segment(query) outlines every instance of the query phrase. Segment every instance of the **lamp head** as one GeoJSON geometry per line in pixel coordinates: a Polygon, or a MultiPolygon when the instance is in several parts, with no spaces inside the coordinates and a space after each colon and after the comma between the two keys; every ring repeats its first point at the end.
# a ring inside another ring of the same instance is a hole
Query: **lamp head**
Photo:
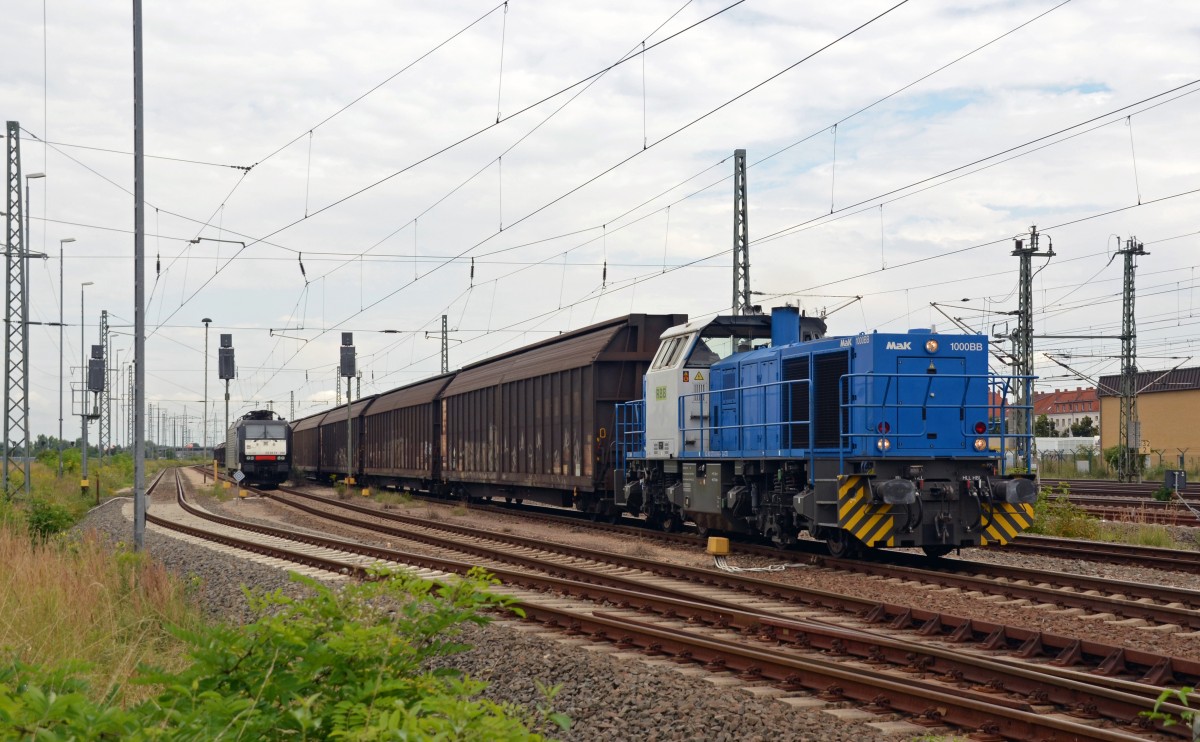
{"type": "Polygon", "coordinates": [[[46,177],[44,173],[30,173],[25,176],[27,180],[35,179],[44,178],[46,177]]]}
{"type": "Polygon", "coordinates": [[[207,325],[212,322],[212,319],[206,317],[201,320],[202,322],[203,323],[207,325]]]}
{"type": "Polygon", "coordinates": [[[62,238],[64,239],[60,239],[60,244],[71,243],[76,241],[76,238],[62,238]]]}
{"type": "Polygon", "coordinates": [[[94,285],[94,282],[90,281],[86,282],[82,282],[80,287],[85,287],[87,286],[94,285]]]}

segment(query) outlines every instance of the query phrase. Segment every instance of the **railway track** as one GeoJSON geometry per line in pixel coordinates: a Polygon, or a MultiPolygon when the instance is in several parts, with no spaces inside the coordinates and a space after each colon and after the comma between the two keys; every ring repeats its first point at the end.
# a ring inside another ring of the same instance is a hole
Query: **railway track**
{"type": "MultiPolygon", "coordinates": [[[[1114,564],[1135,565],[1173,571],[1200,573],[1200,551],[1158,548],[1116,543],[1047,537],[1021,533],[1015,540],[1003,546],[985,548],[994,550],[1114,564]]],[[[645,528],[638,520],[626,519],[616,524],[595,520],[582,513],[566,509],[513,503],[501,505],[484,502],[469,505],[473,510],[501,514],[516,514],[529,519],[555,523],[569,522],[579,526],[623,535],[631,538],[661,541],[703,548],[705,539],[693,532],[667,533],[645,528]]],[[[824,543],[801,539],[789,552],[781,552],[777,547],[747,543],[733,543],[730,548],[736,553],[775,558],[785,554],[800,554],[819,557],[827,554],[824,543]]],[[[430,497],[428,501],[445,504],[447,500],[430,497]]],[[[890,560],[896,558],[900,552],[885,552],[890,560]]],[[[419,493],[408,493],[415,498],[425,497],[419,493]]]]}
{"type": "MultiPolygon", "coordinates": [[[[501,534],[469,534],[459,526],[424,522],[388,513],[385,519],[404,528],[380,528],[358,517],[336,516],[340,523],[459,555],[459,559],[368,547],[368,558],[406,561],[445,575],[481,562],[504,582],[509,595],[517,588],[535,591],[537,595],[516,594],[528,616],[544,623],[653,654],[667,654],[735,674],[749,682],[771,682],[785,691],[805,687],[830,697],[870,703],[880,712],[897,711],[919,718],[935,707],[945,712],[927,721],[989,731],[1014,739],[1144,739],[1144,727],[1133,733],[1138,711],[1148,708],[1159,689],[1148,682],[1169,672],[1177,678],[1199,677],[1200,667],[1163,657],[1143,656],[1112,648],[899,606],[881,604],[708,570],[692,570],[626,557],[542,544],[520,544],[501,534]],[[590,599],[586,607],[565,609],[557,601],[544,606],[546,590],[590,599]],[[973,639],[991,653],[1007,650],[1007,656],[980,658],[962,650],[973,639]],[[1064,714],[1068,712],[1094,717],[1090,724],[1064,714]],[[1082,672],[1089,664],[1103,676],[1082,672]]],[[[325,568],[356,575],[362,566],[332,558],[325,568]]],[[[261,535],[252,542],[282,537],[274,527],[249,526],[261,535]]],[[[285,502],[296,495],[270,493],[275,501],[285,502]]],[[[343,540],[328,548],[348,549],[343,540]]],[[[384,514],[375,511],[361,515],[377,518],[384,514]]]]}
{"type": "Polygon", "coordinates": [[[1059,538],[1023,534],[1002,549],[1015,552],[1116,564],[1129,564],[1167,570],[1200,574],[1200,551],[1192,551],[1141,546],[1128,544],[1059,538]]]}
{"type": "MultiPolygon", "coordinates": [[[[1051,606],[1061,610],[1077,609],[1098,617],[1110,616],[1111,620],[1160,626],[1171,631],[1200,632],[1200,591],[1138,584],[1041,570],[1021,569],[965,560],[934,560],[895,552],[888,563],[815,557],[809,561],[816,566],[842,572],[853,572],[928,587],[933,586],[998,597],[1016,604],[1051,606]]],[[[427,520],[379,510],[372,506],[336,501],[282,487],[283,497],[273,491],[265,493],[268,497],[313,515],[333,518],[347,525],[363,527],[365,523],[357,518],[344,518],[329,509],[345,511],[403,526],[385,528],[384,532],[397,537],[419,538],[431,527],[427,520]],[[287,498],[296,498],[319,506],[313,507],[287,498]]],[[[450,531],[467,538],[503,542],[522,549],[553,548],[532,539],[449,524],[433,524],[432,529],[450,531]]],[[[600,562],[613,559],[611,555],[561,547],[563,553],[600,562]]],[[[655,569],[647,560],[626,561],[623,557],[615,562],[620,566],[635,566],[640,569],[655,569]]],[[[759,551],[778,558],[779,552],[759,551]]],[[[668,571],[681,569],[670,565],[668,571]]]]}

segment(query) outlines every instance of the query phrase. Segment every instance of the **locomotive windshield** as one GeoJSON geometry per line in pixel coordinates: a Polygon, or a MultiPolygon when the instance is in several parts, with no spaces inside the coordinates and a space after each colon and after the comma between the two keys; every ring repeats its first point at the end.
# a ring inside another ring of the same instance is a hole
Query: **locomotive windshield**
{"type": "Polygon", "coordinates": [[[246,439],[264,439],[281,440],[286,438],[286,425],[280,424],[252,423],[245,424],[245,435],[246,439]]]}

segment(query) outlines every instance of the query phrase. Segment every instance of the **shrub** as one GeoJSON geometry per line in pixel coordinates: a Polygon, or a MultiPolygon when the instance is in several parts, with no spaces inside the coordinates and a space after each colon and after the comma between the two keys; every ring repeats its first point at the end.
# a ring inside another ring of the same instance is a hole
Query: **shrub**
{"type": "Polygon", "coordinates": [[[1101,532],[1098,520],[1087,514],[1085,510],[1069,501],[1069,486],[1064,484],[1059,489],[1045,488],[1040,489],[1037,501],[1034,506],[1034,519],[1029,531],[1033,533],[1068,538],[1098,539],[1101,532]]]}
{"type": "Polygon", "coordinates": [[[27,527],[31,538],[37,542],[44,542],[53,535],[64,531],[71,527],[73,520],[71,512],[65,507],[36,497],[30,501],[26,517],[27,527]]]}
{"type": "MultiPolygon", "coordinates": [[[[217,626],[174,632],[191,646],[191,665],[179,672],[150,669],[137,681],[160,689],[155,697],[127,710],[90,701],[75,666],[49,672],[15,662],[0,667],[0,737],[13,730],[18,738],[95,740],[210,739],[296,739],[317,740],[446,739],[541,740],[530,728],[547,722],[567,729],[570,721],[539,703],[536,713],[476,698],[486,685],[449,669],[429,670],[429,661],[468,649],[456,639],[463,624],[488,622],[482,610],[511,606],[511,600],[484,591],[497,584],[477,569],[464,580],[441,586],[410,576],[378,572],[373,581],[347,585],[339,591],[296,575],[314,594],[298,601],[278,592],[249,596],[258,619],[246,627],[217,626]]],[[[542,695],[551,700],[558,689],[549,688],[542,695]]]]}

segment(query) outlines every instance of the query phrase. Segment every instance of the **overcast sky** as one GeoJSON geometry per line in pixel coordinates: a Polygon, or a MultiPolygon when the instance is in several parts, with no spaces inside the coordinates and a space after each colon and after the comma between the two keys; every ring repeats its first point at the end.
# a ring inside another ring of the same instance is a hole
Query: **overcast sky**
{"type": "MultiPolygon", "coordinates": [[[[732,153],[748,150],[752,286],[765,309],[788,301],[827,318],[831,334],[953,326],[932,304],[982,330],[1002,332],[1017,303],[1012,237],[1036,224],[1053,243],[1054,259],[1035,261],[1038,334],[1119,334],[1122,259],[1109,260],[1119,241],[1134,235],[1146,245],[1137,278],[1140,367],[1198,365],[1196,269],[1200,256],[1200,6],[1193,0],[1147,3],[1099,0],[934,3],[663,0],[460,2],[175,1],[145,4],[147,402],[190,419],[191,440],[201,440],[205,337],[201,319],[209,316],[209,440],[224,423],[223,387],[216,372],[218,333],[233,333],[238,369],[231,387],[230,417],[268,405],[298,417],[332,405],[341,331],[353,331],[364,395],[409,383],[439,372],[441,315],[449,315],[451,368],[630,311],[711,316],[732,304],[732,153]]],[[[133,321],[132,47],[130,3],[10,0],[0,12],[0,43],[6,62],[0,97],[3,119],[20,121],[23,171],[48,176],[31,182],[31,248],[50,255],[30,267],[32,321],[58,322],[60,239],[65,244],[65,364],[80,366],[80,284],[86,280],[85,340],[96,343],[101,308],[116,333],[130,333],[133,321]]],[[[31,327],[31,432],[58,433],[58,330],[31,327]]],[[[1043,340],[1034,346],[1086,374],[1116,373],[1120,341],[1043,340]]],[[[1040,357],[1041,389],[1089,385],[1040,357]]],[[[132,358],[130,334],[113,335],[121,367],[132,358]]],[[[114,409],[113,440],[126,442],[125,416],[114,409]]],[[[67,391],[66,438],[79,434],[67,391]]]]}

